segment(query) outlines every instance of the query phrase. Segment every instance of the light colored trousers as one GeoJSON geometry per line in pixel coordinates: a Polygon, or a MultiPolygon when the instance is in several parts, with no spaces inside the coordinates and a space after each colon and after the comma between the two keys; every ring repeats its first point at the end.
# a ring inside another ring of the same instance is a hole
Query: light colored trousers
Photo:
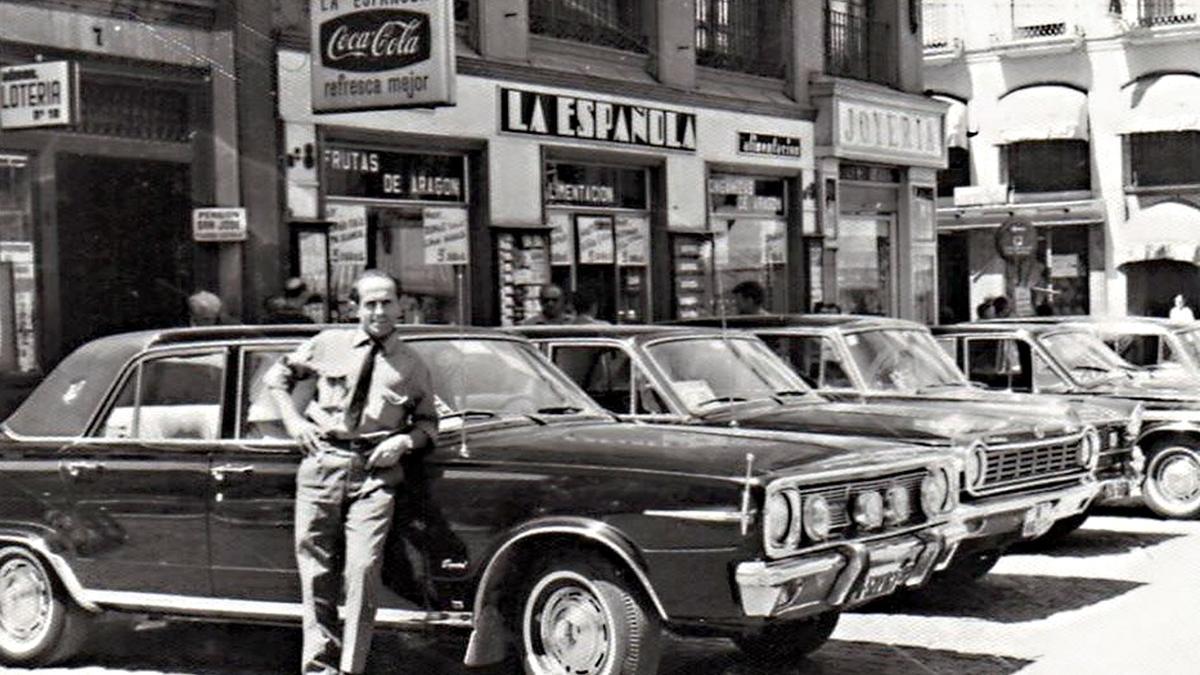
{"type": "Polygon", "coordinates": [[[298,469],[295,514],[295,547],[303,601],[303,632],[302,673],[363,673],[370,644],[380,587],[383,552],[394,511],[394,489],[371,476],[365,467],[365,456],[357,453],[330,449],[303,459],[298,469]],[[339,628],[338,603],[344,596],[345,624],[339,628]]]}

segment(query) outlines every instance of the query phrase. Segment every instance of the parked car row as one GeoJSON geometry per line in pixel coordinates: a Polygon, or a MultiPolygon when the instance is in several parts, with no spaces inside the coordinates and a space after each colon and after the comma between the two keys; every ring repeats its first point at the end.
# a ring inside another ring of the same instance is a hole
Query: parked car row
{"type": "MultiPolygon", "coordinates": [[[[423,326],[399,330],[430,368],[442,418],[437,448],[420,463],[407,462],[385,566],[379,625],[470,630],[464,663],[482,665],[508,660],[530,673],[653,673],[663,634],[725,636],[761,660],[792,662],[827,641],[844,609],[927,583],[965,583],[987,572],[1007,547],[1018,541],[1062,534],[1079,525],[1097,499],[1141,494],[1144,447],[1159,484],[1145,484],[1147,504],[1186,516],[1187,466],[1159,442],[1196,457],[1179,424],[1160,423],[1150,398],[1040,386],[1016,387],[1010,367],[1002,394],[968,381],[946,350],[975,355],[972,328],[938,334],[911,323],[864,317],[739,317],[722,326],[564,326],[508,330],[423,326]]],[[[67,357],[0,428],[0,662],[42,666],[75,654],[94,615],[107,610],[244,621],[299,622],[300,608],[291,529],[298,445],[287,436],[262,382],[267,367],[319,328],[313,326],[184,328],[127,334],[94,341],[67,357]]],[[[973,381],[982,361],[960,361],[973,381]]]]}

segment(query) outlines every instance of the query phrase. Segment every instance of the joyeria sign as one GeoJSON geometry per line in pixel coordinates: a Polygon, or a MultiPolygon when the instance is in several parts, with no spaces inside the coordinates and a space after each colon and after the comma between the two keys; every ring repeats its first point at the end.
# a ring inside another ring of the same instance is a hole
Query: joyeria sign
{"type": "Polygon", "coordinates": [[[454,105],[455,71],[453,9],[450,0],[312,0],[311,8],[313,105],[314,113],[454,105]]]}

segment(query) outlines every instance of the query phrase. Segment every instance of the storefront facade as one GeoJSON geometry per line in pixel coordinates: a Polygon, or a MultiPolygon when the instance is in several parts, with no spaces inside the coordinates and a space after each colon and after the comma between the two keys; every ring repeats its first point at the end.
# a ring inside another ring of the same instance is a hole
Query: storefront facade
{"type": "Polygon", "coordinates": [[[517,324],[539,311],[539,291],[550,282],[598,301],[597,318],[615,322],[642,322],[715,313],[735,283],[749,278],[764,284],[769,309],[797,312],[808,308],[806,243],[816,234],[815,194],[814,171],[812,123],[808,121],[467,75],[457,77],[457,105],[430,111],[367,112],[314,116],[311,111],[306,52],[279,51],[280,109],[288,148],[302,155],[311,145],[312,167],[296,161],[286,172],[287,202],[294,242],[312,237],[308,251],[328,250],[326,262],[293,253],[294,270],[318,283],[327,268],[332,310],[348,290],[334,282],[367,265],[381,268],[398,277],[409,321],[517,324]],[[437,259],[447,233],[462,245],[451,259],[437,259]]]}
{"type": "Polygon", "coordinates": [[[896,316],[929,323],[936,321],[938,308],[934,194],[937,170],[947,165],[943,130],[946,103],[868,83],[829,77],[813,82],[812,93],[819,110],[815,127],[819,155],[817,176],[821,255],[809,254],[814,279],[819,272],[820,283],[810,284],[809,304],[824,303],[848,313],[896,316]]]}

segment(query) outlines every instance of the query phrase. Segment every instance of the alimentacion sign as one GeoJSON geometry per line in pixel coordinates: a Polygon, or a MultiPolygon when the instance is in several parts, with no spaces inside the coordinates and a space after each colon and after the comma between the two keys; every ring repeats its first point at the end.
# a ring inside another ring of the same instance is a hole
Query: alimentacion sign
{"type": "Polygon", "coordinates": [[[451,0],[311,0],[312,70],[312,96],[314,113],[455,105],[455,67],[453,10],[451,0]]]}

